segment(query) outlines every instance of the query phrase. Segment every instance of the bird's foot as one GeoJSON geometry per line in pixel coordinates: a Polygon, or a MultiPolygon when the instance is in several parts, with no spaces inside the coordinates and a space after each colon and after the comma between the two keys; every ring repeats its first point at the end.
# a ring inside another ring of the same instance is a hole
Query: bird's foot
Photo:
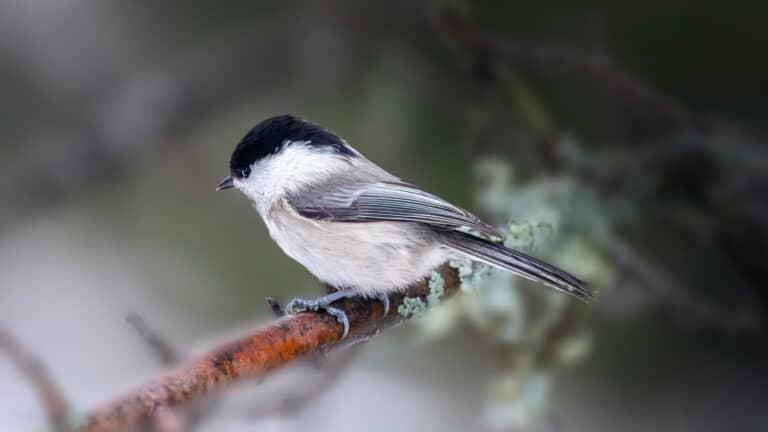
{"type": "Polygon", "coordinates": [[[292,315],[305,311],[323,311],[332,316],[343,325],[344,329],[342,335],[342,339],[346,338],[349,332],[350,326],[348,318],[345,312],[341,309],[331,306],[332,303],[343,298],[351,297],[357,294],[355,290],[351,289],[343,289],[315,299],[306,299],[294,298],[285,306],[285,313],[292,315]]]}

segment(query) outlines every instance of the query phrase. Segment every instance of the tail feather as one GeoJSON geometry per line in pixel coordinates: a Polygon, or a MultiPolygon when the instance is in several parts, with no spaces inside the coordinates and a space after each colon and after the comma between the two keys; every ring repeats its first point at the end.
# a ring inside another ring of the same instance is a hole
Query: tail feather
{"type": "Polygon", "coordinates": [[[536,258],[518,251],[507,248],[502,245],[466,233],[455,231],[448,231],[444,233],[446,243],[448,247],[469,258],[489,264],[499,268],[504,269],[534,281],[539,282],[582,299],[587,299],[591,297],[591,293],[587,287],[586,283],[570,274],[536,258]]]}

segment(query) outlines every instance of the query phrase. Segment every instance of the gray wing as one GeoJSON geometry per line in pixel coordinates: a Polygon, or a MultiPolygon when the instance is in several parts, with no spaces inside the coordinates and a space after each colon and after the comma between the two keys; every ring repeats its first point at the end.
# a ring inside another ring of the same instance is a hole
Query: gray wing
{"type": "Polygon", "coordinates": [[[331,190],[324,188],[299,194],[293,198],[289,198],[289,202],[302,216],[318,220],[327,220],[339,222],[365,222],[388,221],[418,222],[449,229],[464,227],[476,230],[485,236],[494,239],[503,237],[495,228],[483,222],[469,212],[451,204],[444,200],[406,183],[382,181],[373,183],[358,183],[345,187],[336,187],[331,190]]]}

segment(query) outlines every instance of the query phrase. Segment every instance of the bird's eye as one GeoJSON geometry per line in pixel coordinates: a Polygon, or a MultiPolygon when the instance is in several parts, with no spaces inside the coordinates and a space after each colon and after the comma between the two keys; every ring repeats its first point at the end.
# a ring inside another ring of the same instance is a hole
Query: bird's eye
{"type": "Polygon", "coordinates": [[[246,168],[241,169],[239,173],[241,178],[248,178],[251,173],[251,169],[250,167],[246,167],[246,168]]]}

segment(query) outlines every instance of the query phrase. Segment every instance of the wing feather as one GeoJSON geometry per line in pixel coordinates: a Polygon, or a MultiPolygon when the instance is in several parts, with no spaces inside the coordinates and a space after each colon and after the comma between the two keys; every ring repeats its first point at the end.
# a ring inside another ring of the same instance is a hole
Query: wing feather
{"type": "Polygon", "coordinates": [[[444,228],[456,229],[463,227],[475,230],[488,238],[502,238],[501,234],[493,227],[483,222],[471,213],[412,185],[404,183],[383,181],[374,183],[364,183],[342,188],[338,187],[326,191],[320,190],[309,193],[314,197],[307,199],[307,193],[301,193],[301,199],[288,199],[292,206],[303,216],[320,220],[329,220],[339,222],[365,222],[388,221],[419,222],[444,228]]]}

